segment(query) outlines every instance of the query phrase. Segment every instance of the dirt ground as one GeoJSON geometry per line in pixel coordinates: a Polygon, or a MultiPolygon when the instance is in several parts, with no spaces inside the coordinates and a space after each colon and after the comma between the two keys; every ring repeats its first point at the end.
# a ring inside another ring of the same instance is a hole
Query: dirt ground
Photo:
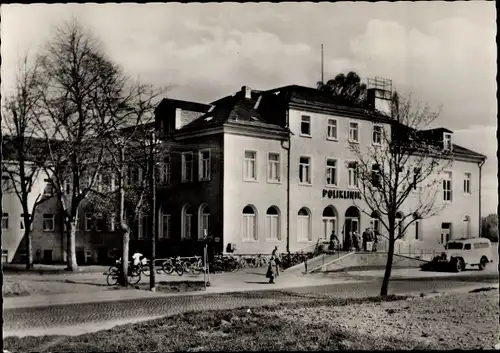
{"type": "Polygon", "coordinates": [[[499,341],[499,324],[498,289],[474,293],[457,293],[431,297],[403,299],[386,301],[382,300],[351,300],[331,299],[298,304],[289,303],[260,308],[205,311],[188,313],[141,323],[130,324],[95,333],[78,336],[8,337],[3,344],[11,352],[44,351],[103,352],[116,351],[127,352],[150,351],[232,351],[297,350],[315,351],[334,350],[412,350],[416,349],[451,350],[492,349],[499,341]]]}
{"type": "Polygon", "coordinates": [[[491,291],[465,294],[460,293],[412,299],[403,301],[361,304],[342,307],[323,307],[292,309],[285,309],[273,313],[281,318],[292,319],[305,323],[315,322],[320,325],[333,325],[342,328],[356,331],[361,335],[368,335],[375,338],[388,335],[411,341],[418,341],[440,349],[491,349],[500,342],[499,319],[499,301],[498,288],[491,291]]]}

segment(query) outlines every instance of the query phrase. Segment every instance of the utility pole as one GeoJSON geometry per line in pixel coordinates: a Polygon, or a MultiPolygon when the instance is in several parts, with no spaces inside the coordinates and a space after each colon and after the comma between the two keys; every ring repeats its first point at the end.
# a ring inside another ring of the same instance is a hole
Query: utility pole
{"type": "Polygon", "coordinates": [[[155,164],[156,159],[154,158],[156,141],[155,132],[154,130],[151,135],[150,154],[150,178],[149,183],[150,189],[150,193],[151,201],[150,199],[151,217],[151,248],[150,271],[150,291],[154,292],[156,291],[155,284],[156,280],[155,275],[155,265],[156,231],[156,181],[155,164]]]}

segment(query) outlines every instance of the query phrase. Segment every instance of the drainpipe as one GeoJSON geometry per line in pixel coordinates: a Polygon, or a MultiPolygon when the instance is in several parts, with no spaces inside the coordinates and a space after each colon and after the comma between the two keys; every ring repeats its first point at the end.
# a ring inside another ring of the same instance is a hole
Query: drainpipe
{"type": "MultiPolygon", "coordinates": [[[[287,209],[286,214],[286,251],[289,255],[290,251],[290,160],[291,138],[291,132],[292,131],[288,130],[288,137],[286,141],[282,141],[281,145],[283,149],[287,150],[287,191],[286,189],[287,194],[286,199],[287,197],[286,206],[287,209]]],[[[288,116],[288,111],[287,114],[288,116]]]]}
{"type": "Polygon", "coordinates": [[[485,162],[484,158],[481,162],[478,163],[479,169],[479,214],[479,230],[478,228],[479,237],[480,237],[484,234],[480,234],[482,233],[482,229],[481,224],[482,226],[482,222],[481,215],[482,217],[481,211],[482,195],[481,191],[482,177],[482,166],[483,166],[485,162]]]}

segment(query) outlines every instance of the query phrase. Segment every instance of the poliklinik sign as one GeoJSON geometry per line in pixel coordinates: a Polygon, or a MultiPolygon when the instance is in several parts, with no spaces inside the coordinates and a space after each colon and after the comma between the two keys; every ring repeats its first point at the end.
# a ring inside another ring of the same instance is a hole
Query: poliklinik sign
{"type": "Polygon", "coordinates": [[[360,191],[337,190],[329,190],[323,189],[323,198],[328,197],[328,198],[339,199],[362,199],[360,191]]]}

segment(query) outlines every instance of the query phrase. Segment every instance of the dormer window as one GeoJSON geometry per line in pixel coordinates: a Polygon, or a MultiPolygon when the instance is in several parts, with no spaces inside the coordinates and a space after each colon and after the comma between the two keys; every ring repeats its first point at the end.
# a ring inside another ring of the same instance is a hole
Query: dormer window
{"type": "Polygon", "coordinates": [[[443,136],[443,149],[446,150],[451,151],[452,147],[452,134],[450,133],[444,133],[443,136]]]}

